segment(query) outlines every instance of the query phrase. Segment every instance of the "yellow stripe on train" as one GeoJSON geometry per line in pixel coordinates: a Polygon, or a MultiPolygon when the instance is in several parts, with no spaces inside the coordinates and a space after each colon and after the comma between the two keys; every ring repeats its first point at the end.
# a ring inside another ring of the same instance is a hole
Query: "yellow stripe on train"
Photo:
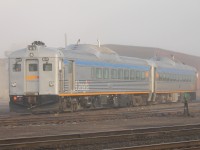
{"type": "Polygon", "coordinates": [[[100,95],[111,95],[114,94],[112,95],[119,94],[147,94],[151,92],[147,91],[143,91],[145,92],[141,91],[136,91],[134,92],[79,92],[75,93],[77,92],[69,93],[60,93],[59,96],[85,96],[100,95]]]}
{"type": "Polygon", "coordinates": [[[39,79],[39,76],[36,76],[32,75],[30,76],[26,76],[26,80],[35,80],[39,79]]]}

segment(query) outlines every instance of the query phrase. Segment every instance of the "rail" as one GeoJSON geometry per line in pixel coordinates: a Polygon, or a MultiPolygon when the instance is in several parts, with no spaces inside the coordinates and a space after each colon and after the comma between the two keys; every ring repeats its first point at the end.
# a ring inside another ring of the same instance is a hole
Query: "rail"
{"type": "MultiPolygon", "coordinates": [[[[100,111],[95,110],[95,113],[91,113],[91,111],[81,112],[68,113],[58,114],[53,114],[33,115],[20,116],[18,115],[10,116],[4,117],[6,116],[0,116],[0,127],[7,126],[23,126],[34,125],[38,125],[43,124],[41,125],[54,124],[64,124],[78,122],[89,122],[93,121],[110,120],[128,119],[132,119],[150,117],[157,117],[178,116],[183,116],[183,107],[182,105],[177,107],[172,106],[168,106],[172,108],[160,108],[152,109],[146,106],[137,108],[114,109],[108,111],[104,110],[98,110],[100,111]]],[[[199,105],[194,105],[193,104],[191,112],[190,110],[191,115],[196,115],[200,114],[199,105]]]]}
{"type": "MultiPolygon", "coordinates": [[[[3,150],[16,148],[21,149],[26,149],[30,148],[34,149],[39,148],[59,148],[63,149],[76,147],[77,148],[81,147],[82,148],[86,148],[90,147],[92,149],[104,149],[108,148],[112,149],[116,147],[125,147],[129,143],[129,148],[134,150],[136,149],[132,149],[138,147],[130,147],[131,146],[139,146],[143,145],[144,149],[141,150],[146,150],[144,145],[147,145],[153,144],[159,146],[159,142],[161,148],[165,143],[176,142],[183,143],[187,139],[196,140],[199,144],[200,134],[200,124],[193,125],[177,126],[167,126],[156,128],[147,128],[131,130],[112,131],[92,133],[84,133],[80,134],[48,136],[36,137],[32,137],[12,139],[4,139],[0,140],[0,149],[3,150]]],[[[194,143],[190,145],[195,145],[194,143]]]]}
{"type": "Polygon", "coordinates": [[[117,148],[107,149],[103,149],[106,150],[168,150],[172,149],[177,150],[199,150],[200,148],[200,140],[192,140],[190,141],[186,141],[176,142],[168,143],[156,144],[140,146],[126,147],[117,148]]]}

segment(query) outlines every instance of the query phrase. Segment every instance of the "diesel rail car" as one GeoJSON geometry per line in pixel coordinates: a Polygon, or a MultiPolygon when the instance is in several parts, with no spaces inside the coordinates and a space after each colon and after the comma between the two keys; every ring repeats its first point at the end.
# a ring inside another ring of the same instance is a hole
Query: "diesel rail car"
{"type": "Polygon", "coordinates": [[[36,41],[24,48],[13,52],[9,55],[9,84],[10,106],[10,111],[18,112],[25,111],[72,111],[84,109],[93,109],[109,107],[120,107],[144,105],[152,103],[172,101],[177,101],[181,99],[183,93],[187,92],[193,97],[195,97],[197,77],[197,70],[193,67],[176,62],[168,58],[156,57],[148,60],[144,59],[120,56],[112,50],[106,47],[86,44],[79,44],[71,45],[64,49],[60,48],[53,48],[47,47],[43,42],[36,41]]]}

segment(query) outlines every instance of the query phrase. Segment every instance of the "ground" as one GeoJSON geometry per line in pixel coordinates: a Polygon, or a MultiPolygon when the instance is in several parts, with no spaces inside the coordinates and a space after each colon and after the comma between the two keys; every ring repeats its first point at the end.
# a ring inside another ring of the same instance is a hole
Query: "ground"
{"type": "MultiPolygon", "coordinates": [[[[177,125],[194,124],[200,122],[198,107],[192,108],[192,106],[196,106],[196,104],[189,104],[191,113],[191,116],[187,117],[183,115],[179,114],[171,115],[162,115],[146,117],[140,117],[132,119],[122,119],[106,120],[102,120],[87,122],[77,122],[75,121],[70,123],[58,124],[50,124],[46,125],[44,124],[34,125],[16,126],[12,126],[0,127],[0,139],[7,138],[11,138],[33,136],[55,135],[60,134],[68,134],[81,133],[96,132],[112,130],[119,130],[132,129],[150,127],[166,126],[177,125]]],[[[160,107],[160,111],[165,108],[169,108],[171,105],[158,105],[150,107],[128,108],[116,109],[109,110],[105,110],[85,112],[79,112],[72,114],[73,113],[65,114],[57,114],[43,115],[46,117],[54,115],[55,119],[61,115],[71,116],[87,115],[91,113],[97,115],[95,114],[110,113],[122,113],[125,111],[131,111],[140,112],[149,110],[150,111],[160,107]]],[[[181,107],[177,111],[183,112],[183,104],[181,103],[179,104],[174,104],[173,106],[181,107]]],[[[4,109],[6,112],[7,110],[5,107],[4,109]]],[[[197,104],[200,105],[200,103],[197,104]]]]}

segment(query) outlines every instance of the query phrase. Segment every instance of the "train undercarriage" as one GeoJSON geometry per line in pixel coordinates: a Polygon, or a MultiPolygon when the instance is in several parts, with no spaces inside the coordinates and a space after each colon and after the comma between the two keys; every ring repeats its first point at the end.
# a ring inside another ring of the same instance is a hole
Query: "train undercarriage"
{"type": "Polygon", "coordinates": [[[10,96],[10,111],[13,112],[22,112],[43,111],[53,111],[57,112],[72,111],[82,110],[93,109],[112,108],[123,107],[131,107],[136,106],[147,105],[147,100],[148,96],[147,94],[145,95],[107,95],[87,96],[82,96],[62,97],[54,95],[42,96],[19,96],[13,95],[15,96],[10,96]]]}
{"type": "MultiPolygon", "coordinates": [[[[110,108],[131,107],[150,105],[159,103],[163,103],[176,102],[182,101],[183,97],[183,93],[178,93],[168,94],[165,93],[161,94],[141,94],[113,95],[107,95],[85,96],[75,96],[67,97],[63,96],[63,97],[55,95],[25,96],[10,96],[10,111],[13,112],[67,112],[71,112],[81,110],[88,110],[95,109],[110,108]]],[[[191,98],[191,100],[195,99],[195,93],[189,93],[191,98]]]]}

